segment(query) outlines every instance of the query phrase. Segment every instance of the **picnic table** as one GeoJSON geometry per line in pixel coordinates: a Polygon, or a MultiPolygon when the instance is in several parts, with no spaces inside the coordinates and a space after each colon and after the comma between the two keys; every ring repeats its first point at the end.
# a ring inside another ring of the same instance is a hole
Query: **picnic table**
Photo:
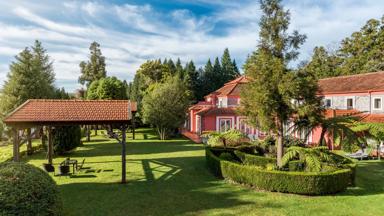
{"type": "Polygon", "coordinates": [[[60,165],[64,165],[68,166],[72,165],[73,169],[73,174],[75,173],[75,169],[76,171],[78,167],[78,161],[74,159],[67,158],[67,159],[63,161],[60,165]]]}

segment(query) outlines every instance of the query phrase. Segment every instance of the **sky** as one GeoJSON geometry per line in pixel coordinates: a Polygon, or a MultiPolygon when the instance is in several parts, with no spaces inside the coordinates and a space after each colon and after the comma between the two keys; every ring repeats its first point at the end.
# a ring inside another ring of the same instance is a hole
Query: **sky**
{"type": "MultiPolygon", "coordinates": [[[[197,66],[203,66],[209,58],[220,56],[225,48],[229,48],[232,58],[236,59],[238,66],[242,66],[248,54],[255,50],[258,40],[258,25],[261,14],[257,0],[152,0],[148,1],[132,0],[103,0],[83,1],[63,0],[59,1],[49,0],[11,0],[0,0],[0,86],[4,83],[11,62],[15,60],[15,56],[26,47],[33,45],[34,40],[40,40],[53,61],[57,87],[64,87],[69,93],[82,86],[77,82],[80,72],[79,63],[88,59],[90,42],[97,41],[100,45],[107,64],[107,75],[130,81],[141,64],[150,59],[179,58],[184,63],[192,59],[197,66]]],[[[299,61],[310,59],[314,46],[325,46],[334,50],[342,39],[357,31],[370,19],[380,19],[384,13],[384,1],[372,0],[283,0],[283,6],[291,11],[291,20],[290,31],[296,30],[308,36],[305,44],[301,47],[299,61]]]]}

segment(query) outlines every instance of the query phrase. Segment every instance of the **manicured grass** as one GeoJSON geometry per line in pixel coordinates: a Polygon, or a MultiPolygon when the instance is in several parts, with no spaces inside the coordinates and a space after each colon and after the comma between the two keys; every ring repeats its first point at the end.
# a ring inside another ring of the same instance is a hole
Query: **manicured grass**
{"type": "MultiPolygon", "coordinates": [[[[63,198],[66,215],[334,215],[382,215],[384,211],[384,162],[372,161],[360,162],[357,172],[357,187],[349,188],[346,192],[335,195],[314,197],[257,191],[242,186],[231,184],[215,178],[206,168],[203,146],[192,143],[184,139],[178,139],[160,142],[150,130],[141,129],[137,135],[138,139],[134,141],[130,140],[127,146],[127,173],[128,183],[124,185],[119,184],[121,173],[121,146],[114,141],[101,136],[93,137],[93,141],[87,143],[67,156],[81,160],[86,159],[83,172],[70,177],[53,177],[58,184],[63,198]]],[[[45,160],[44,152],[23,159],[39,167],[45,160]]],[[[53,160],[56,165],[66,157],[60,157],[53,160]]]]}

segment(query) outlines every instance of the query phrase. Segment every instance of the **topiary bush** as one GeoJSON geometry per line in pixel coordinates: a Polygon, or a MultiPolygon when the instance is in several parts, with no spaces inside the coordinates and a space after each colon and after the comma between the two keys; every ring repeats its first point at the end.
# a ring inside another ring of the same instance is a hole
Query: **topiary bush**
{"type": "Polygon", "coordinates": [[[29,164],[9,162],[0,163],[0,215],[21,215],[25,216],[32,215],[51,215],[53,216],[62,214],[62,205],[57,186],[50,176],[42,170],[29,164]]]}
{"type": "Polygon", "coordinates": [[[331,172],[292,172],[273,170],[260,169],[259,166],[240,164],[221,159],[214,154],[208,147],[206,151],[207,162],[209,169],[215,173],[215,175],[229,179],[242,184],[246,184],[263,190],[310,195],[319,195],[336,193],[345,190],[350,183],[351,169],[341,169],[331,172]]]}

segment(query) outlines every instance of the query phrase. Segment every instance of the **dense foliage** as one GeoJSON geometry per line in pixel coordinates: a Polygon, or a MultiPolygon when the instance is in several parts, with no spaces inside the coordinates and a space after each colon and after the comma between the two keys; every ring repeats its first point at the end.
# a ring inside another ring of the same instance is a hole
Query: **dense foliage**
{"type": "Polygon", "coordinates": [[[82,138],[80,126],[59,126],[61,127],[56,127],[53,132],[53,139],[54,153],[60,155],[77,147],[81,145],[81,136],[82,138]]]}
{"type": "Polygon", "coordinates": [[[171,135],[173,131],[179,127],[185,120],[185,113],[190,103],[189,98],[189,92],[183,83],[176,75],[172,77],[168,77],[163,83],[156,83],[151,86],[149,91],[144,97],[142,103],[142,118],[144,122],[153,126],[157,129],[160,139],[167,139],[171,135]]]}
{"type": "Polygon", "coordinates": [[[89,86],[92,82],[106,77],[106,67],[105,58],[102,54],[101,51],[100,46],[101,45],[96,42],[92,42],[89,48],[90,52],[89,60],[87,62],[83,61],[79,64],[81,70],[81,74],[79,78],[79,83],[88,85],[89,86]]]}
{"type": "Polygon", "coordinates": [[[87,99],[95,100],[96,99],[104,99],[108,100],[117,99],[127,99],[126,91],[126,87],[123,82],[118,79],[115,77],[105,77],[107,78],[102,78],[91,83],[87,91],[87,99]]]}
{"type": "Polygon", "coordinates": [[[202,136],[208,137],[208,145],[213,146],[221,146],[225,147],[230,146],[235,146],[241,143],[242,139],[246,136],[239,131],[234,129],[232,129],[224,132],[211,132],[207,134],[206,134],[202,136]]]}
{"type": "Polygon", "coordinates": [[[346,75],[363,73],[379,71],[384,69],[384,53],[382,52],[382,48],[384,41],[384,16],[381,20],[371,19],[358,31],[353,33],[348,37],[342,40],[337,50],[331,51],[323,47],[315,47],[312,58],[305,66],[305,70],[313,74],[319,78],[332,77],[342,75],[346,75]]]}
{"type": "Polygon", "coordinates": [[[55,90],[54,84],[55,76],[53,69],[52,62],[47,54],[45,49],[42,46],[41,42],[35,40],[35,44],[30,48],[26,48],[15,57],[15,61],[11,63],[9,72],[0,94],[1,98],[0,107],[1,111],[0,115],[4,116],[17,107],[29,99],[40,99],[53,98],[55,90]]]}
{"type": "Polygon", "coordinates": [[[42,215],[62,215],[62,204],[56,184],[49,175],[42,170],[29,164],[19,163],[0,163],[0,215],[23,215],[27,216],[42,215]]]}

